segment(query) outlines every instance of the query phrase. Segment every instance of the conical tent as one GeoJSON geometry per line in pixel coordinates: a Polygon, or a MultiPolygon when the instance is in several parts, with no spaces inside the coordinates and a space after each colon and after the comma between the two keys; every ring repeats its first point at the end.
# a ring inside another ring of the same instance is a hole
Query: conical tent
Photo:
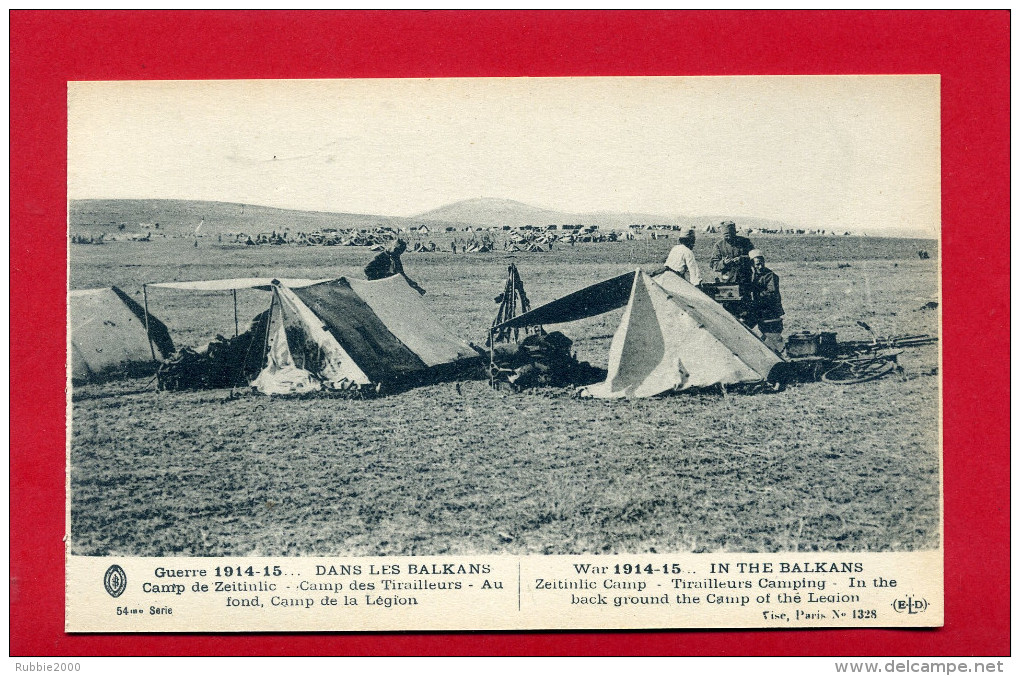
{"type": "Polygon", "coordinates": [[[327,388],[340,389],[361,385],[398,385],[414,383],[436,375],[443,367],[479,356],[470,346],[447,332],[400,274],[379,280],[365,281],[342,278],[299,288],[291,288],[281,284],[274,285],[269,329],[267,366],[252,384],[266,394],[287,394],[327,388]]]}
{"type": "Polygon", "coordinates": [[[70,291],[69,296],[70,324],[70,357],[73,383],[96,382],[126,375],[147,375],[155,371],[157,363],[173,353],[174,347],[166,326],[152,315],[148,316],[148,337],[144,308],[117,287],[70,291]]]}
{"type": "Polygon", "coordinates": [[[623,318],[610,347],[607,380],[582,390],[585,395],[601,398],[646,397],[670,391],[721,384],[735,384],[767,380],[773,368],[784,361],[724,309],[680,276],[667,271],[654,279],[640,271],[635,274],[632,290],[623,318]]]}
{"type": "Polygon", "coordinates": [[[668,271],[653,278],[639,270],[592,286],[519,316],[505,325],[551,324],[579,319],[626,307],[610,348],[606,381],[582,389],[580,394],[600,398],[648,397],[671,391],[721,384],[733,384],[768,380],[775,367],[784,361],[722,307],[680,276],[668,271]]]}

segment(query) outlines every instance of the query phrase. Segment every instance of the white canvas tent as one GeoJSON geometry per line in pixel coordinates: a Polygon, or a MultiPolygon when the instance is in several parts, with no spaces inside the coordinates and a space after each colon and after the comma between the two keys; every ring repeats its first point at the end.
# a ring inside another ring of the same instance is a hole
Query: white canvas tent
{"type": "Polygon", "coordinates": [[[339,390],[366,385],[401,387],[439,375],[445,367],[454,368],[461,362],[478,357],[478,353],[467,344],[450,334],[400,274],[383,279],[370,281],[343,278],[297,287],[274,283],[268,334],[268,354],[266,366],[252,385],[265,394],[294,394],[326,388],[339,390]]]}
{"type": "Polygon", "coordinates": [[[605,381],[582,389],[582,395],[600,398],[649,397],[671,391],[722,384],[727,385],[769,380],[775,368],[785,362],[722,307],[680,276],[668,271],[654,278],[638,270],[586,288],[521,315],[495,329],[538,324],[554,324],[594,316],[621,307],[625,308],[622,320],[612,340],[608,358],[608,373],[605,381]]]}
{"type": "Polygon", "coordinates": [[[173,344],[165,325],[156,318],[146,314],[140,305],[117,287],[69,291],[70,333],[70,356],[72,381],[77,383],[96,382],[126,375],[146,375],[154,372],[158,362],[173,353],[173,344]]]}

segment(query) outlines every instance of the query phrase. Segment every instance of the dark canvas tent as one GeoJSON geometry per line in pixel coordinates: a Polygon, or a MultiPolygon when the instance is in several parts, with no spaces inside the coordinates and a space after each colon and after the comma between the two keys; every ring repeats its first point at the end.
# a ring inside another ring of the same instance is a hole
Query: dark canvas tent
{"type": "Polygon", "coordinates": [[[346,389],[353,386],[372,385],[400,386],[424,381],[442,375],[445,369],[452,371],[459,364],[478,355],[469,345],[450,334],[400,274],[385,279],[370,281],[343,278],[296,287],[274,283],[270,315],[267,365],[252,385],[266,394],[288,394],[321,389],[346,389]]]}
{"type": "Polygon", "coordinates": [[[610,347],[607,378],[604,382],[584,388],[582,394],[598,398],[647,397],[670,391],[720,384],[733,384],[768,380],[774,368],[784,361],[722,307],[680,276],[668,271],[653,278],[639,270],[591,286],[523,314],[497,328],[566,322],[593,316],[624,307],[624,314],[610,347]]]}
{"type": "Polygon", "coordinates": [[[174,347],[166,326],[150,314],[148,318],[148,337],[146,333],[146,316],[142,306],[116,287],[71,291],[69,295],[70,325],[70,358],[73,383],[95,382],[126,375],[146,375],[155,371],[156,363],[173,353],[174,347]]]}

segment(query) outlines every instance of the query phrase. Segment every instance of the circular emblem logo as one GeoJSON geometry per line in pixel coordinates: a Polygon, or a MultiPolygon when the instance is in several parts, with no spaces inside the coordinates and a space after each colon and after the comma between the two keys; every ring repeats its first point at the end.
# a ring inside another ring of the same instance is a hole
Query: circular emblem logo
{"type": "Polygon", "coordinates": [[[106,572],[104,578],[104,586],[107,592],[110,596],[115,598],[120,596],[125,591],[127,584],[126,572],[118,565],[114,564],[109,567],[106,572]]]}

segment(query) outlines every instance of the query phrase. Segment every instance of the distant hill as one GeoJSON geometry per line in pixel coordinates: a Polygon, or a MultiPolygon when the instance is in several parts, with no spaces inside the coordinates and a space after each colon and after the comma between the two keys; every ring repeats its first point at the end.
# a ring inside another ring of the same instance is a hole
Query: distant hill
{"type": "Polygon", "coordinates": [[[192,234],[204,218],[202,232],[208,234],[243,231],[249,233],[289,229],[299,231],[311,231],[326,228],[344,229],[348,228],[403,227],[405,219],[359,214],[292,210],[238,203],[180,200],[115,200],[71,200],[69,207],[69,220],[71,232],[123,232],[137,233],[149,230],[170,234],[192,234]]]}
{"type": "Polygon", "coordinates": [[[505,225],[520,226],[531,224],[560,224],[568,214],[561,212],[539,208],[513,200],[501,199],[479,198],[455,202],[414,216],[414,220],[429,221],[445,221],[470,225],[499,226],[505,225]]]}
{"type": "Polygon", "coordinates": [[[490,227],[533,225],[537,226],[571,224],[594,225],[608,229],[623,229],[632,224],[678,224],[678,219],[661,215],[621,212],[567,212],[538,208],[515,200],[487,198],[477,198],[460,201],[416,215],[413,219],[427,221],[432,220],[490,227]]]}
{"type": "Polygon", "coordinates": [[[175,235],[191,234],[204,218],[202,232],[207,234],[233,232],[253,233],[287,229],[299,231],[321,230],[325,228],[346,229],[370,229],[382,226],[400,229],[426,225],[431,229],[450,227],[490,227],[561,224],[597,225],[605,229],[623,229],[632,224],[680,224],[681,219],[646,214],[601,212],[582,214],[543,209],[515,201],[483,198],[461,201],[411,217],[395,217],[378,215],[294,210],[247,204],[188,200],[134,199],[72,200],[69,206],[70,232],[113,232],[142,233],[149,230],[175,235]]]}

